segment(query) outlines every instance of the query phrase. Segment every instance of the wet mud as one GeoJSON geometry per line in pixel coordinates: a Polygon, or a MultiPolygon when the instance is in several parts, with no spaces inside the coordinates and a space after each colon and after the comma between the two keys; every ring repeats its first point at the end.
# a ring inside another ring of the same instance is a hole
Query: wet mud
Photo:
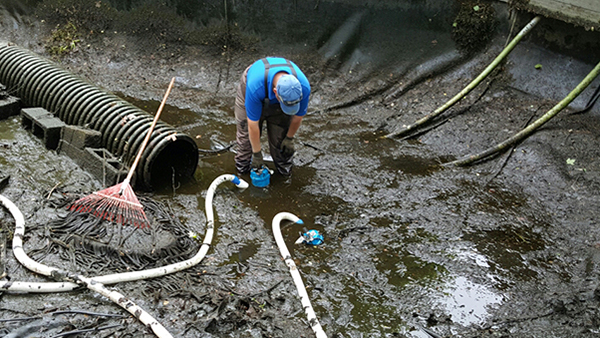
{"type": "MultiPolygon", "coordinates": [[[[250,50],[215,53],[213,49],[182,44],[143,44],[137,38],[110,32],[85,42],[75,51],[55,61],[61,66],[150,112],[155,111],[171,77],[177,80],[161,119],[194,137],[203,152],[193,181],[143,195],[154,201],[185,230],[197,236],[196,247],[206,234],[205,197],[210,183],[221,174],[235,174],[232,149],[220,151],[236,141],[233,109],[235,86],[244,67],[264,55],[278,54],[294,60],[307,74],[313,89],[309,110],[296,140],[295,170],[289,179],[274,175],[268,188],[239,190],[231,184],[220,185],[214,199],[216,233],[207,255],[197,267],[166,277],[111,285],[150,313],[176,337],[313,337],[292,280],[273,238],[270,222],[278,212],[289,211],[323,234],[326,242],[318,247],[294,244],[303,225],[282,223],[282,233],[304,281],[318,319],[329,337],[600,337],[600,230],[598,224],[600,205],[600,124],[598,107],[583,115],[568,115],[584,105],[598,83],[597,79],[573,104],[530,137],[493,159],[467,167],[446,167],[443,163],[480,151],[506,139],[549,110],[589,72],[593,65],[525,39],[499,70],[444,115],[449,118],[434,129],[407,140],[387,139],[382,136],[431,112],[461,90],[499,54],[508,38],[511,22],[506,5],[495,3],[494,37],[475,55],[467,58],[456,49],[451,27],[459,8],[434,2],[385,8],[342,5],[332,24],[317,39],[293,45],[267,35],[250,50]]],[[[47,243],[61,238],[56,224],[68,216],[63,201],[105,188],[67,157],[45,150],[37,138],[21,128],[18,116],[0,122],[0,177],[11,176],[2,193],[19,206],[26,218],[25,251],[46,264],[96,275],[161,264],[171,259],[106,262],[74,259],[76,244],[47,243]]],[[[0,334],[27,337],[26,330],[52,336],[68,331],[92,329],[79,337],[153,337],[152,332],[108,300],[84,288],[73,292],[44,294],[0,293],[0,334]]],[[[35,19],[12,15],[15,25],[3,18],[1,37],[48,57],[41,42],[51,29],[35,19]]],[[[13,257],[9,240],[6,247],[5,278],[15,281],[50,281],[25,269],[13,257]]],[[[0,227],[10,240],[14,223],[6,210],[0,207],[0,227]]],[[[334,7],[319,7],[319,15],[334,7]]]]}

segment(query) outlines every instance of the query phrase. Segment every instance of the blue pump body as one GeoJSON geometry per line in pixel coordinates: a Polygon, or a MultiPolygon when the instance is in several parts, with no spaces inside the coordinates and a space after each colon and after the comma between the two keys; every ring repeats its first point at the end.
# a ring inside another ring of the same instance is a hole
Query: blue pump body
{"type": "Polygon", "coordinates": [[[310,245],[316,246],[321,244],[325,241],[324,240],[323,236],[320,234],[318,230],[309,230],[301,235],[304,237],[303,243],[310,245]]]}
{"type": "Polygon", "coordinates": [[[263,187],[267,187],[270,183],[270,177],[271,175],[268,169],[269,168],[262,167],[264,168],[256,169],[252,169],[250,173],[250,175],[251,181],[254,186],[262,188],[263,187]]]}

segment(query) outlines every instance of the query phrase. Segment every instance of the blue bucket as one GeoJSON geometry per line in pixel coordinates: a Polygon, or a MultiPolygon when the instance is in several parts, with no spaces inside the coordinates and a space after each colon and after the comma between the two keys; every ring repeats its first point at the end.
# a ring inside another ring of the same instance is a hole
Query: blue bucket
{"type": "Polygon", "coordinates": [[[250,175],[251,180],[253,185],[260,188],[268,186],[270,182],[270,173],[268,169],[263,167],[263,168],[251,170],[250,175]]]}

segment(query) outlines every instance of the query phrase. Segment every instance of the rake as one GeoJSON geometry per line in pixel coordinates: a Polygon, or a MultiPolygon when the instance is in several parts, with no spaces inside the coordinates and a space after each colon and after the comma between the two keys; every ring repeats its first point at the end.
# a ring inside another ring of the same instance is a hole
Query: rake
{"type": "Polygon", "coordinates": [[[146,147],[159,118],[166,101],[174,84],[175,78],[172,78],[168,88],[154,118],[152,123],[125,180],[121,183],[91,194],[74,202],[67,207],[68,210],[84,213],[90,213],[99,218],[119,224],[129,224],[144,229],[142,228],[151,227],[142,206],[135,194],[130,184],[133,174],[146,147]]]}

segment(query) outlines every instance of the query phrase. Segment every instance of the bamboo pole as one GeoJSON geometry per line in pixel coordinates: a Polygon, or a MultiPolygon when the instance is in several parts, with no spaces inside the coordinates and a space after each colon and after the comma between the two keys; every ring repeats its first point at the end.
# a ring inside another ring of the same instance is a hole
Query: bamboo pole
{"type": "Polygon", "coordinates": [[[460,159],[444,164],[445,165],[449,165],[462,166],[470,164],[475,161],[482,159],[502,150],[509,146],[521,141],[533,133],[538,128],[547,122],[567,106],[597,77],[600,72],[600,61],[577,87],[572,90],[566,97],[536,121],[513,136],[506,140],[477,154],[464,157],[460,159]]]}
{"type": "Polygon", "coordinates": [[[390,138],[404,135],[413,130],[425,124],[432,119],[436,117],[452,106],[466,95],[480,83],[483,79],[489,75],[492,71],[516,46],[531,30],[539,21],[541,17],[540,16],[536,16],[528,23],[489,65],[480,73],[478,77],[452,98],[433,112],[418,120],[414,123],[405,127],[401,130],[387,134],[383,138],[390,138]]]}

